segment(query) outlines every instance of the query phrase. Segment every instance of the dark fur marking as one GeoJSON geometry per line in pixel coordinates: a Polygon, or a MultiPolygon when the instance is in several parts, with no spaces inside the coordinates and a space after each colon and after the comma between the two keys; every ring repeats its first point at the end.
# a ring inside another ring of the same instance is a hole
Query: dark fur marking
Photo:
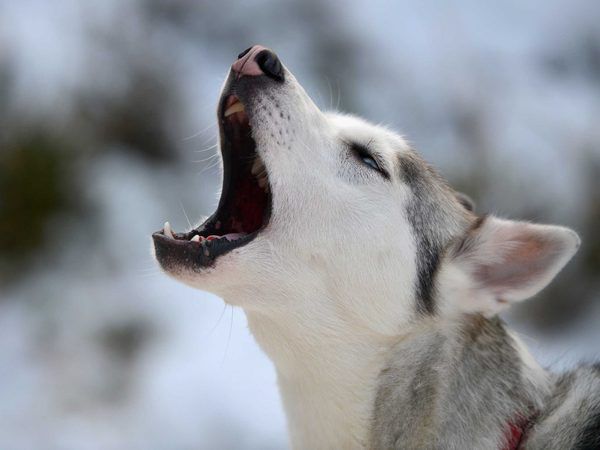
{"type": "Polygon", "coordinates": [[[452,247],[451,252],[451,256],[454,257],[468,253],[472,250],[474,243],[473,237],[476,231],[481,228],[487,217],[486,215],[478,217],[467,231],[456,244],[452,247]]]}
{"type": "Polygon", "coordinates": [[[596,413],[596,415],[592,418],[584,429],[581,433],[581,436],[576,444],[573,450],[596,450],[600,449],[600,413],[596,413]]]}
{"type": "Polygon", "coordinates": [[[397,164],[400,178],[410,189],[413,194],[406,208],[407,218],[411,226],[417,250],[416,261],[417,270],[416,295],[416,307],[418,312],[422,314],[434,314],[436,309],[435,301],[436,291],[435,279],[443,255],[451,241],[455,240],[457,235],[463,235],[465,229],[475,220],[475,216],[458,201],[457,194],[437,172],[415,152],[411,150],[399,153],[397,164]]]}
{"type": "Polygon", "coordinates": [[[426,240],[422,240],[422,245],[427,249],[421,252],[421,258],[419,263],[418,284],[418,292],[420,301],[418,304],[420,312],[430,314],[435,313],[434,292],[435,287],[434,278],[439,265],[440,253],[440,249],[435,247],[435,246],[426,240]]]}
{"type": "Polygon", "coordinates": [[[411,155],[399,157],[399,165],[403,179],[412,190],[414,197],[407,207],[407,216],[417,241],[417,310],[424,314],[431,314],[435,313],[434,294],[434,277],[440,261],[441,245],[436,242],[433,230],[435,213],[435,205],[428,196],[428,191],[424,177],[429,173],[429,168],[424,162],[411,155]]]}
{"type": "Polygon", "coordinates": [[[467,195],[463,193],[457,191],[456,196],[456,197],[459,202],[466,210],[470,212],[474,212],[475,210],[475,202],[467,195]]]}
{"type": "Polygon", "coordinates": [[[420,171],[417,162],[414,158],[410,157],[400,156],[399,161],[400,167],[404,181],[410,186],[412,187],[418,184],[420,180],[420,171]]]}

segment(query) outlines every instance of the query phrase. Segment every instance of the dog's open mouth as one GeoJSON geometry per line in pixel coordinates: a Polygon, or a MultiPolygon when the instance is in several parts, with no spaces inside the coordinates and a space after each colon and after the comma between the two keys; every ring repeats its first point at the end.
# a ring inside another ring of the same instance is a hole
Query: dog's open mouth
{"type": "Polygon", "coordinates": [[[197,228],[185,233],[174,233],[167,222],[162,230],[153,234],[157,259],[167,269],[176,264],[200,268],[213,264],[216,258],[248,243],[258,235],[267,225],[271,214],[272,198],[267,172],[262,160],[256,150],[256,144],[253,138],[249,118],[241,101],[234,94],[222,98],[219,110],[219,117],[223,166],[223,188],[217,211],[197,228]]]}

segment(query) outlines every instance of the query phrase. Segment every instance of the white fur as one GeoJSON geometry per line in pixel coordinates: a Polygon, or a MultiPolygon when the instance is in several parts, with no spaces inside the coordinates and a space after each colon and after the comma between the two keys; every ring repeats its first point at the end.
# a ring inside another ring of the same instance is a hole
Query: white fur
{"type": "Polygon", "coordinates": [[[366,445],[377,376],[384,365],[383,353],[414,318],[415,243],[403,207],[409,194],[408,188],[397,180],[386,181],[378,174],[351,158],[343,139],[351,139],[368,145],[384,158],[389,170],[394,170],[393,155],[408,149],[407,144],[395,134],[351,116],[321,113],[290,74],[287,78],[288,90],[277,100],[296,118],[284,146],[273,148],[269,131],[269,117],[251,119],[258,150],[267,168],[273,196],[273,213],[267,228],[249,244],[219,258],[215,267],[199,275],[183,271],[176,276],[190,285],[216,293],[229,303],[243,307],[247,315],[250,329],[263,349],[275,363],[294,448],[358,448],[366,445]]]}

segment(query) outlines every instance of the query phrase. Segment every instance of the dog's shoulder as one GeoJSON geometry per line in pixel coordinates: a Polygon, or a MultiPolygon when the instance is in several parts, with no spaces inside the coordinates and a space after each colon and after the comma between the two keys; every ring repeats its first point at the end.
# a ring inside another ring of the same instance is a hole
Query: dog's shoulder
{"type": "Polygon", "coordinates": [[[562,449],[587,450],[600,449],[600,363],[584,365],[558,376],[556,382],[543,411],[541,411],[530,432],[524,448],[528,449],[562,449]]]}

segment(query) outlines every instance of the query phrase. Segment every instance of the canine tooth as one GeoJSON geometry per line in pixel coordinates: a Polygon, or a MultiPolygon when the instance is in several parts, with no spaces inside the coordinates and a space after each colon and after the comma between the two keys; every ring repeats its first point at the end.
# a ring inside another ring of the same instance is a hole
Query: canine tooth
{"type": "Polygon", "coordinates": [[[235,113],[240,112],[246,110],[241,102],[236,102],[228,108],[227,109],[224,114],[224,117],[227,117],[235,113]]]}
{"type": "Polygon", "coordinates": [[[167,220],[164,225],[164,234],[168,237],[172,239],[174,238],[171,227],[169,222],[167,220]]]}
{"type": "Polygon", "coordinates": [[[189,240],[195,242],[200,242],[200,235],[196,235],[194,236],[189,240]]]}

